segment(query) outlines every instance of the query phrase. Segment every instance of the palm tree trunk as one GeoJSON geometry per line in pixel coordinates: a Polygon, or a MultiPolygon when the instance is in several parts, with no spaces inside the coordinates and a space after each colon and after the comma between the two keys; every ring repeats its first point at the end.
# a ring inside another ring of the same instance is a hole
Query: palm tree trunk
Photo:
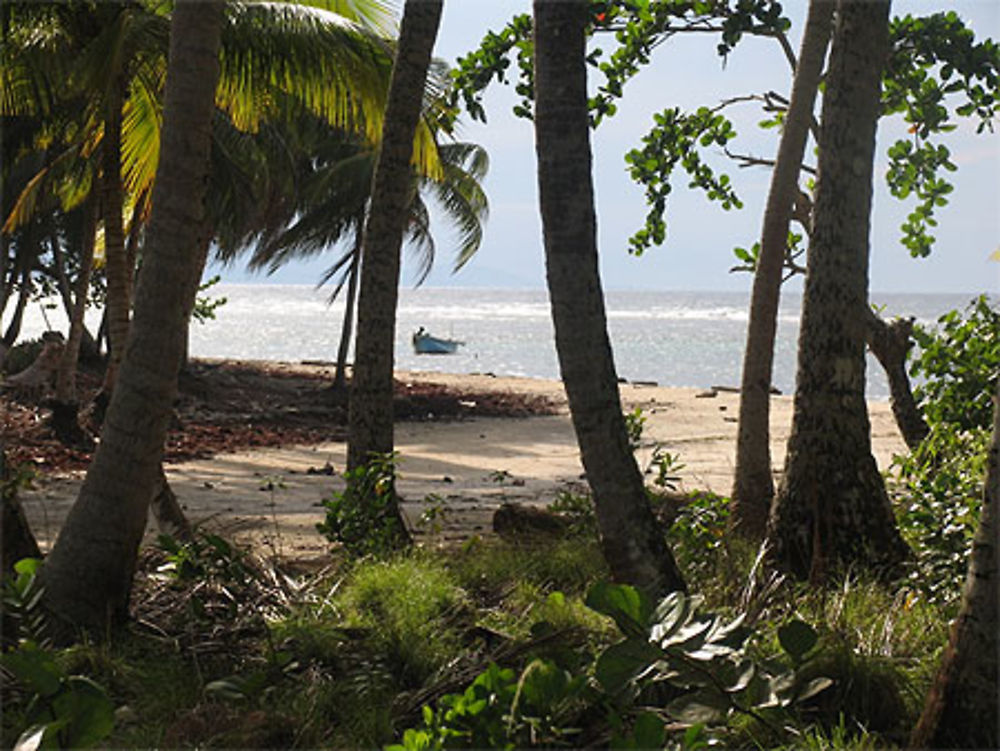
{"type": "Polygon", "coordinates": [[[76,282],[68,336],[57,376],[56,391],[56,401],[69,404],[76,402],[76,374],[81,342],[84,330],[84,316],[86,309],[93,262],[95,240],[97,205],[96,199],[92,196],[82,208],[85,216],[80,254],[80,266],[76,282]]]}
{"type": "Polygon", "coordinates": [[[45,606],[66,629],[85,629],[102,634],[127,618],[132,577],[150,503],[157,482],[165,435],[176,389],[189,285],[204,213],[215,89],[219,70],[218,55],[223,3],[177,0],[172,18],[160,161],[155,186],[149,237],[136,296],[137,302],[129,342],[94,460],[44,569],[45,606]]]}
{"type": "Polygon", "coordinates": [[[535,34],[536,150],[548,285],[561,372],[588,481],[592,489],[603,551],[615,578],[657,594],[686,588],[650,508],[642,476],[629,446],[606,323],[605,308],[598,267],[584,52],[589,3],[584,0],[537,0],[534,4],[535,34]]]}
{"type": "Polygon", "coordinates": [[[768,532],[772,562],[798,576],[820,581],[853,565],[891,576],[909,552],[897,529],[886,489],[871,452],[870,426],[865,399],[865,307],[868,293],[869,236],[876,123],[879,116],[881,75],[888,51],[888,0],[861,2],[842,0],[838,8],[823,110],[815,210],[803,302],[794,411],[783,482],[771,510],[768,532]]]}
{"type": "Polygon", "coordinates": [[[106,262],[109,357],[98,403],[105,406],[114,388],[128,335],[131,303],[131,271],[128,267],[122,215],[123,207],[123,188],[121,176],[121,160],[122,94],[120,82],[110,84],[102,143],[102,173],[101,190],[106,262]]]}
{"type": "Polygon", "coordinates": [[[349,412],[348,449],[348,466],[350,470],[368,462],[372,454],[389,454],[394,448],[392,403],[393,391],[394,350],[401,244],[413,187],[410,164],[416,127],[420,116],[426,76],[440,20],[443,0],[408,0],[405,5],[384,120],[381,145],[374,173],[369,214],[366,225],[358,307],[358,325],[349,412]]]}
{"type": "Polygon", "coordinates": [[[336,395],[346,392],[346,361],[353,330],[353,324],[362,249],[364,220],[359,218],[354,254],[351,262],[342,328],[337,357],[334,381],[331,387],[336,395]]]}
{"type": "Polygon", "coordinates": [[[731,509],[731,526],[742,535],[758,540],[764,535],[770,503],[774,493],[769,441],[770,394],[778,308],[789,226],[798,189],[798,178],[813,115],[813,109],[830,35],[835,3],[830,0],[811,0],[792,89],[764,216],[758,265],[754,277],[742,374],[735,471],[731,509]]]}
{"type": "MultiPolygon", "coordinates": [[[[20,272],[21,277],[18,298],[11,318],[2,339],[2,343],[8,348],[13,346],[19,337],[25,311],[30,295],[31,270],[30,261],[26,256],[22,260],[20,272]]],[[[25,233],[30,239],[30,229],[26,228],[25,233]]]]}
{"type": "Polygon", "coordinates": [[[998,660],[1000,637],[998,598],[997,507],[1000,502],[1000,387],[998,387],[994,407],[993,438],[989,449],[986,478],[979,524],[973,543],[960,611],[951,631],[950,639],[921,715],[910,739],[909,748],[917,749],[1000,748],[1000,698],[998,660]]]}

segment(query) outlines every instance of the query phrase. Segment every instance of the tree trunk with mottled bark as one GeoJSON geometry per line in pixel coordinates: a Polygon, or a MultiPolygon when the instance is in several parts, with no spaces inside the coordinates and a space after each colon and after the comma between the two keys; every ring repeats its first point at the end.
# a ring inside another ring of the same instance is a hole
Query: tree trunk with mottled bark
{"type": "Polygon", "coordinates": [[[592,489],[602,548],[614,578],[658,595],[686,587],[650,508],[641,473],[629,446],[606,323],[603,294],[599,276],[585,66],[585,27],[590,15],[587,1],[537,0],[534,4],[535,32],[535,121],[540,200],[549,292],[561,372],[588,481],[592,489]]]}
{"type": "Polygon", "coordinates": [[[865,399],[865,306],[867,301],[870,216],[876,124],[879,116],[881,75],[888,50],[888,1],[842,2],[838,9],[823,106],[816,201],[803,302],[793,420],[782,484],[771,510],[768,532],[771,562],[799,577],[820,581],[851,566],[891,577],[910,552],[898,532],[883,480],[871,452],[870,426],[865,399]]]}
{"type": "Polygon", "coordinates": [[[160,160],[156,178],[151,222],[128,347],[108,411],[101,441],[83,485],[44,568],[45,606],[61,625],[64,638],[70,630],[83,629],[103,635],[127,618],[133,573],[151,499],[157,483],[164,442],[177,382],[189,289],[204,213],[215,89],[219,70],[218,52],[223,11],[222,3],[199,0],[178,0],[172,18],[160,160]]]}
{"type": "Polygon", "coordinates": [[[1000,747],[1000,673],[997,666],[1000,649],[1000,628],[998,606],[998,548],[997,506],[1000,501],[1000,386],[994,404],[993,438],[989,450],[986,479],[978,529],[974,538],[960,612],[951,630],[950,639],[921,715],[910,739],[909,748],[968,749],[972,748],[995,749],[1000,747]]]}
{"type": "Polygon", "coordinates": [[[765,532],[770,504],[774,494],[769,439],[770,396],[778,309],[790,222],[799,188],[798,180],[831,31],[835,0],[811,0],[800,51],[764,216],[758,265],[754,275],[741,382],[736,461],[732,494],[730,524],[740,535],[759,540],[765,532]]]}
{"type": "Polygon", "coordinates": [[[441,0],[408,0],[404,9],[384,120],[382,138],[374,173],[369,214],[365,230],[358,307],[357,333],[349,410],[348,443],[348,469],[356,468],[368,462],[373,454],[388,455],[394,448],[393,417],[393,387],[394,351],[401,248],[408,207],[414,190],[410,165],[416,129],[421,112],[426,77],[443,7],[441,0]]]}

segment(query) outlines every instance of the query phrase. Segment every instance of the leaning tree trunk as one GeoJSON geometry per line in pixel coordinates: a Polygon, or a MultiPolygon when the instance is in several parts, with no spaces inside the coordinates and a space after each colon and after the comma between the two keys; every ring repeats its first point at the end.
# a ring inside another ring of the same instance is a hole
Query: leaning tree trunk
{"type": "Polygon", "coordinates": [[[384,120],[382,138],[373,179],[369,214],[365,230],[358,307],[358,324],[348,423],[348,468],[356,468],[368,462],[373,454],[387,454],[393,452],[393,384],[394,352],[401,244],[413,188],[410,163],[416,129],[421,112],[425,81],[442,11],[442,0],[408,0],[404,9],[384,120]]]}
{"type": "Polygon", "coordinates": [[[101,195],[104,230],[109,348],[109,357],[101,390],[95,398],[98,416],[102,416],[113,391],[128,337],[131,302],[131,276],[133,270],[128,267],[122,211],[124,190],[121,175],[122,85],[116,81],[109,86],[109,99],[104,121],[104,133],[102,141],[102,164],[101,195]]]}
{"type": "Polygon", "coordinates": [[[358,221],[357,235],[354,252],[349,271],[348,287],[346,294],[345,308],[332,388],[335,395],[346,393],[346,361],[353,331],[353,325],[357,293],[358,278],[360,270],[363,230],[364,223],[363,218],[358,221]]]}
{"type": "Polygon", "coordinates": [[[93,442],[79,424],[79,407],[76,390],[76,380],[80,350],[84,329],[84,321],[93,263],[97,214],[97,200],[92,196],[82,208],[84,216],[79,268],[73,295],[68,338],[63,350],[56,379],[56,391],[50,421],[53,431],[62,443],[67,445],[93,448],[93,442]]]}
{"type": "Polygon", "coordinates": [[[997,506],[1000,501],[1000,387],[998,387],[994,407],[993,437],[989,450],[986,479],[978,529],[974,538],[960,611],[951,631],[950,639],[921,715],[910,739],[909,748],[959,749],[973,748],[994,749],[1000,747],[1000,675],[997,662],[1000,651],[1000,632],[998,600],[997,506]]]}
{"type": "Polygon", "coordinates": [[[609,339],[598,265],[585,66],[585,27],[590,15],[587,0],[537,0],[534,4],[535,32],[536,150],[549,292],[561,372],[588,482],[592,488],[602,547],[614,578],[658,594],[686,588],[650,508],[641,473],[629,446],[609,339]]]}
{"type": "Polygon", "coordinates": [[[798,576],[821,581],[834,571],[855,566],[891,576],[909,552],[897,529],[885,486],[871,452],[870,426],[865,399],[865,306],[867,298],[870,215],[876,123],[879,115],[880,79],[888,48],[888,0],[865,2],[841,0],[838,11],[823,106],[816,201],[803,302],[793,420],[782,485],[772,507],[768,530],[772,562],[798,576]]]}
{"type": "Polygon", "coordinates": [[[764,216],[758,265],[754,276],[742,373],[735,470],[730,521],[733,529],[754,540],[764,536],[770,504],[774,493],[769,438],[770,396],[778,308],[790,222],[799,187],[798,178],[813,115],[814,104],[829,41],[835,2],[830,0],[811,0],[784,125],[764,216]]]}
{"type": "Polygon", "coordinates": [[[219,69],[218,55],[223,3],[200,0],[177,0],[172,18],[161,146],[147,246],[136,297],[137,302],[128,347],[106,417],[101,442],[79,494],[44,568],[45,606],[68,629],[74,627],[102,633],[126,619],[134,567],[158,473],[179,368],[188,290],[204,212],[215,88],[219,69]]]}
{"type": "Polygon", "coordinates": [[[866,324],[866,340],[869,348],[882,366],[886,374],[890,389],[890,403],[897,426],[908,447],[913,452],[931,431],[914,397],[906,367],[906,358],[912,343],[911,335],[913,327],[913,318],[897,318],[888,324],[866,304],[865,308],[866,324]]]}

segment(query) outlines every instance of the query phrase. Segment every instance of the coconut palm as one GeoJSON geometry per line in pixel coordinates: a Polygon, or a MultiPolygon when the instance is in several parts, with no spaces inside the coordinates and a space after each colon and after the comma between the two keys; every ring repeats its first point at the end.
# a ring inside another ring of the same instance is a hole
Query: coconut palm
{"type": "Polygon", "coordinates": [[[394,447],[392,410],[394,346],[401,245],[414,190],[411,174],[414,140],[419,125],[427,76],[442,11],[442,0],[406,0],[383,126],[381,145],[376,162],[371,191],[371,205],[365,225],[360,283],[355,370],[353,374],[348,423],[348,467],[354,469],[366,464],[374,454],[390,454],[394,447]]]}
{"type": "Polygon", "coordinates": [[[598,264],[586,87],[585,32],[589,10],[587,0],[535,0],[535,122],[540,206],[543,228],[547,275],[559,363],[583,463],[593,494],[602,547],[613,577],[658,595],[686,587],[651,511],[641,475],[628,441],[607,328],[598,264]]]}
{"type": "MultiPolygon", "coordinates": [[[[131,266],[125,248],[120,206],[129,204],[133,221],[147,218],[149,189],[159,154],[158,122],[168,28],[168,4],[152,0],[142,2],[98,4],[79,2],[48,4],[5,4],[5,20],[21,33],[5,46],[0,113],[47,113],[64,98],[86,96],[74,138],[66,145],[66,152],[88,153],[98,165],[93,170],[101,176],[111,349],[107,387],[111,387],[128,321],[131,266]]],[[[228,2],[223,34],[222,74],[216,100],[222,113],[240,128],[254,130],[273,108],[294,99],[298,106],[344,128],[360,131],[370,140],[378,136],[390,63],[388,44],[364,23],[382,29],[387,25],[386,4],[380,1],[354,2],[332,0],[313,4],[228,2]],[[330,8],[351,12],[353,19],[331,13],[330,8]]],[[[26,220],[46,182],[39,178],[20,198],[7,223],[26,220]]],[[[418,139],[418,158],[431,170],[437,162],[433,139],[423,128],[418,139]]]]}
{"type": "MultiPolygon", "coordinates": [[[[342,136],[339,141],[326,136],[317,143],[300,183],[299,204],[294,207],[294,221],[279,231],[263,232],[252,240],[253,252],[249,260],[250,267],[273,272],[291,259],[317,255],[338,247],[342,249],[320,280],[320,284],[334,282],[333,300],[347,287],[343,325],[334,380],[334,391],[341,391],[345,386],[344,365],[351,334],[360,262],[362,234],[370,200],[370,190],[375,161],[375,150],[357,139],[342,136]]],[[[488,213],[488,202],[480,183],[488,168],[488,157],[484,149],[474,144],[446,143],[438,147],[441,169],[436,177],[415,172],[412,177],[415,182],[404,237],[418,264],[417,285],[425,279],[436,258],[436,243],[430,231],[429,210],[425,196],[433,197],[457,231],[458,241],[453,269],[457,272],[479,248],[483,233],[483,223],[488,213]]]]}
{"type": "Polygon", "coordinates": [[[101,442],[78,497],[47,560],[44,572],[44,605],[68,634],[82,628],[101,634],[127,618],[132,575],[158,470],[174,395],[181,351],[181,326],[204,207],[211,138],[211,123],[218,72],[218,50],[223,11],[221,2],[178,0],[174,13],[164,111],[162,159],[158,170],[151,220],[150,238],[141,274],[129,354],[125,361],[109,408],[101,442]]]}

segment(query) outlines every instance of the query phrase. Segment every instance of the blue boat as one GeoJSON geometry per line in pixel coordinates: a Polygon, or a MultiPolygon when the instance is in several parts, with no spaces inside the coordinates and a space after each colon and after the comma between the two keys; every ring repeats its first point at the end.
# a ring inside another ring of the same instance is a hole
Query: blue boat
{"type": "Polygon", "coordinates": [[[465,342],[449,339],[444,339],[432,336],[421,327],[413,334],[412,339],[414,350],[416,354],[454,354],[457,350],[465,342]]]}

